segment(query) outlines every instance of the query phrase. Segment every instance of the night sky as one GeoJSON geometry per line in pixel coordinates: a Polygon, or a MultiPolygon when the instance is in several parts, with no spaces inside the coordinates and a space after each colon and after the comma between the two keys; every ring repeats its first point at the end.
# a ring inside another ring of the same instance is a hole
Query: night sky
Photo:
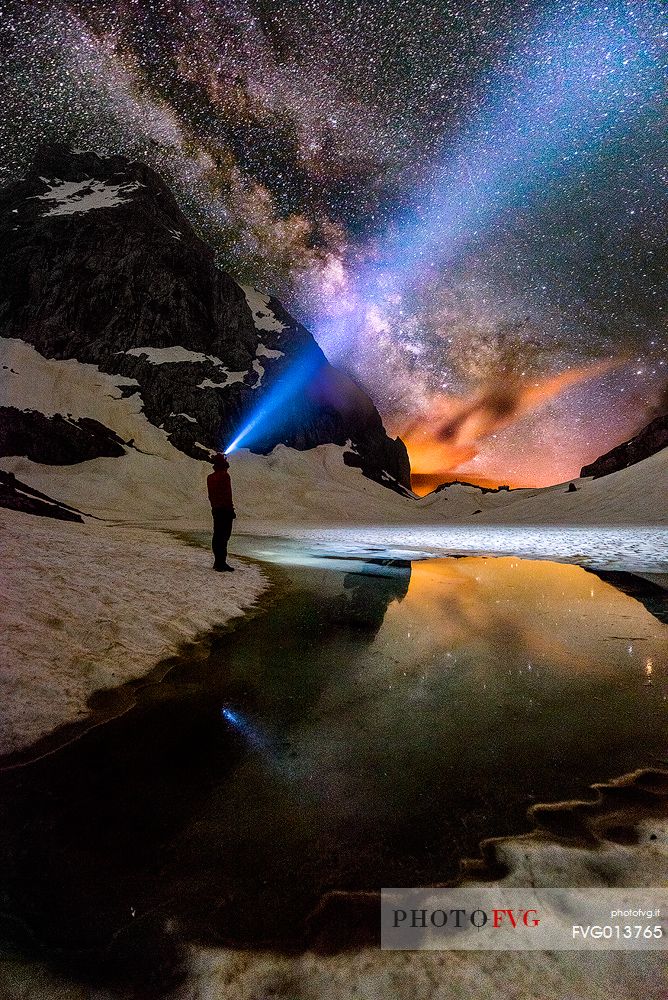
{"type": "Polygon", "coordinates": [[[39,142],[56,140],[103,153],[119,152],[151,163],[171,182],[186,212],[234,276],[275,293],[314,333],[333,363],[345,368],[370,392],[391,431],[405,437],[421,489],[448,479],[541,486],[574,477],[581,465],[633,434],[664,406],[668,359],[665,330],[666,232],[665,7],[653,1],[561,3],[478,0],[424,3],[419,0],[250,2],[235,0],[138,0],[35,3],[0,1],[3,48],[0,167],[3,182],[19,176],[39,142]]]}

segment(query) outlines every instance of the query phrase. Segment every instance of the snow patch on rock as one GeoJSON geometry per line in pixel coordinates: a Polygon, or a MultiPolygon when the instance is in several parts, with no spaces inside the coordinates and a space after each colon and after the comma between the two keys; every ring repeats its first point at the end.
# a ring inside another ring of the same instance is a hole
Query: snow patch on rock
{"type": "Polygon", "coordinates": [[[184,412],[176,413],[173,412],[168,415],[171,417],[178,417],[182,418],[191,423],[197,423],[197,419],[184,412]]]}
{"type": "Polygon", "coordinates": [[[203,389],[210,388],[223,388],[235,383],[243,382],[249,371],[239,372],[231,372],[226,369],[222,369],[219,375],[224,376],[224,380],[220,382],[215,382],[208,378],[197,385],[197,388],[203,389]]]}
{"type": "Polygon", "coordinates": [[[217,357],[198,352],[191,351],[181,346],[162,348],[143,346],[129,349],[125,353],[129,355],[146,358],[150,363],[155,365],[181,363],[207,363],[224,368],[224,363],[217,357]]]}
{"type": "Polygon", "coordinates": [[[265,357],[271,359],[276,359],[285,356],[283,351],[270,349],[263,344],[259,342],[256,352],[256,357],[265,357]]]}
{"type": "Polygon", "coordinates": [[[261,330],[273,331],[279,333],[286,329],[287,325],[278,320],[270,307],[270,296],[262,293],[252,286],[246,285],[240,285],[252,314],[256,329],[261,330]]]}
{"type": "Polygon", "coordinates": [[[43,200],[53,204],[43,214],[47,216],[55,216],[85,213],[92,210],[118,206],[130,200],[130,195],[142,185],[138,182],[127,182],[116,185],[109,184],[99,180],[87,179],[80,181],[64,181],[58,178],[50,180],[42,177],[41,179],[50,189],[44,194],[33,196],[38,200],[43,200]]]}
{"type": "Polygon", "coordinates": [[[265,373],[265,369],[257,358],[255,358],[252,366],[258,377],[252,388],[255,389],[259,388],[262,384],[262,381],[265,373]]]}
{"type": "Polygon", "coordinates": [[[252,368],[258,376],[256,381],[251,388],[256,389],[261,387],[265,373],[265,368],[259,359],[264,358],[271,360],[284,356],[284,352],[277,350],[270,349],[263,344],[259,343],[256,350],[256,356],[253,361],[252,368]]]}

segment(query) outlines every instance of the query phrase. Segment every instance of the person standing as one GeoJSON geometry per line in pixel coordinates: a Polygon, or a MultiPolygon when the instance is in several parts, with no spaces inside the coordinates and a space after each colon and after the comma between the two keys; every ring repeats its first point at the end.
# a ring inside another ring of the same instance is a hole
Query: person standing
{"type": "Polygon", "coordinates": [[[216,454],[212,462],[214,471],[207,476],[207,489],[212,511],[213,523],[212,549],[214,557],[214,570],[231,572],[235,569],[227,563],[227,548],[232,529],[232,522],[236,517],[232,497],[231,481],[229,473],[229,464],[224,454],[216,454]]]}

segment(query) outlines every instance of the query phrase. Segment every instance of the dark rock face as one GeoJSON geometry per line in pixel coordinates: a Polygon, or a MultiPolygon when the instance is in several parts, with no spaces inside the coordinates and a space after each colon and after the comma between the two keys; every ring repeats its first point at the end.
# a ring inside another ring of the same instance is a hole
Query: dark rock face
{"type": "Polygon", "coordinates": [[[628,467],[647,458],[668,446],[668,413],[657,417],[630,440],[614,448],[588,465],[582,468],[580,474],[582,478],[589,477],[599,478],[628,467]]]}
{"type": "Polygon", "coordinates": [[[511,488],[505,484],[498,487],[487,487],[481,486],[464,481],[454,480],[439,485],[431,492],[435,493],[439,493],[447,489],[452,486],[467,486],[476,489],[482,494],[490,493],[509,492],[511,488]]]}
{"type": "Polygon", "coordinates": [[[25,411],[10,407],[0,407],[0,456],[24,456],[35,462],[53,465],[68,465],[100,457],[119,457],[125,454],[122,440],[112,431],[92,418],[69,419],[59,414],[48,417],[37,411],[25,411]]]}
{"type": "Polygon", "coordinates": [[[249,414],[296,361],[306,358],[316,374],[307,391],[294,393],[281,409],[280,418],[252,448],[267,453],[279,442],[302,450],[324,443],[353,444],[349,459],[369,476],[400,491],[411,488],[409,460],[403,441],[389,439],[373,403],[353,381],[329,365],[310,333],[271,298],[266,310],[250,309],[243,289],[215,265],[212,251],[198,238],[163,180],[144,164],[56,147],[41,149],[27,177],[0,192],[0,234],[5,252],[0,285],[0,336],[20,338],[34,345],[46,357],[94,363],[104,371],[137,379],[148,420],[165,428],[176,448],[201,459],[203,448],[223,448],[243,426],[249,414]],[[154,349],[183,348],[191,355],[159,355],[154,349]]]}
{"type": "Polygon", "coordinates": [[[53,499],[18,480],[13,474],[0,470],[0,507],[16,510],[35,515],[83,523],[83,519],[78,511],[59,501],[53,499]]]}

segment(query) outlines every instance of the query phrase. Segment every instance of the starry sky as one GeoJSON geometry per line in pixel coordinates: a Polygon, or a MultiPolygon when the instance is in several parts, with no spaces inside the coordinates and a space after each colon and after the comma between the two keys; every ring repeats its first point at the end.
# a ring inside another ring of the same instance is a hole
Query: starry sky
{"type": "Polygon", "coordinates": [[[19,177],[39,142],[54,140],[145,160],[167,177],[187,214],[233,276],[273,292],[311,329],[332,362],[347,370],[372,395],[390,431],[405,438],[419,491],[455,478],[486,484],[545,485],[574,477],[582,465],[628,437],[665,407],[668,346],[665,333],[666,253],[666,10],[657,0],[573,2],[538,0],[281,0],[50,0],[0,0],[1,49],[0,181],[19,177]]]}

